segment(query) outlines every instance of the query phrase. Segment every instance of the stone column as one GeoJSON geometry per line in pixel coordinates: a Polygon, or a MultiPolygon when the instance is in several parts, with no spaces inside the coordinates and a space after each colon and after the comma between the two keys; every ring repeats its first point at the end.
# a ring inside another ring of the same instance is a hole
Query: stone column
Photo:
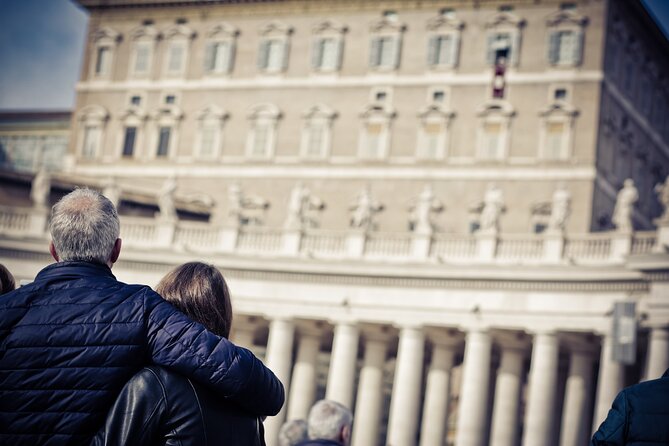
{"type": "Polygon", "coordinates": [[[424,358],[424,344],[425,336],[421,329],[413,327],[406,327],[401,329],[399,342],[397,359],[389,414],[387,444],[394,446],[413,446],[416,442],[422,375],[422,370],[424,358]]]}
{"type": "Polygon", "coordinates": [[[457,419],[456,446],[483,446],[485,439],[488,395],[490,376],[491,338],[489,332],[478,329],[473,329],[467,333],[466,338],[462,380],[460,395],[460,405],[457,419]]]}
{"type": "Polygon", "coordinates": [[[326,394],[326,399],[334,400],[344,405],[349,408],[352,408],[353,395],[359,337],[359,331],[356,325],[351,323],[339,323],[335,328],[333,345],[327,383],[326,394]]]}
{"type": "Polygon", "coordinates": [[[525,354],[525,346],[518,343],[502,345],[501,363],[497,372],[493,410],[490,446],[517,446],[520,408],[520,401],[523,378],[523,362],[525,354]]]}
{"type": "Polygon", "coordinates": [[[669,368],[669,332],[666,327],[653,327],[650,332],[647,357],[645,379],[648,380],[655,379],[661,377],[665,371],[669,368]]]}
{"type": "Polygon", "coordinates": [[[603,337],[602,342],[596,400],[593,421],[593,432],[597,430],[602,421],[604,421],[609,410],[616,395],[623,388],[624,372],[624,366],[612,359],[613,339],[612,335],[608,334],[603,337]]]}
{"type": "Polygon", "coordinates": [[[288,400],[288,409],[287,420],[302,419],[306,419],[309,411],[315,401],[316,391],[316,375],[317,357],[320,345],[320,331],[315,327],[304,324],[298,325],[299,337],[297,356],[293,370],[290,388],[290,396],[288,400]]]}
{"type": "MultiPolygon", "coordinates": [[[[270,325],[266,359],[266,364],[275,374],[284,385],[285,395],[289,395],[289,386],[292,361],[294,330],[294,326],[292,321],[287,319],[278,318],[271,321],[270,325]]],[[[278,433],[284,421],[286,413],[286,403],[278,414],[273,417],[268,417],[265,421],[265,438],[268,446],[276,446],[278,437],[278,433]]]]}
{"type": "Polygon", "coordinates": [[[383,378],[388,342],[387,336],[364,331],[365,349],[363,366],[360,372],[360,376],[355,411],[355,422],[353,426],[352,446],[365,446],[376,445],[378,441],[379,427],[381,421],[383,405],[383,378]]]}
{"type": "Polygon", "coordinates": [[[529,380],[529,393],[525,413],[525,430],[522,445],[527,446],[548,445],[552,444],[553,427],[555,416],[555,408],[558,368],[559,343],[556,334],[551,332],[538,332],[534,337],[530,367],[529,380]]]}
{"type": "Polygon", "coordinates": [[[590,424],[592,384],[592,357],[589,352],[581,351],[573,351],[570,356],[569,373],[566,384],[565,393],[565,398],[562,415],[562,427],[560,433],[560,446],[580,446],[588,443],[590,435],[590,424]]]}
{"type": "Polygon", "coordinates": [[[445,438],[447,423],[451,375],[451,369],[453,365],[456,344],[453,340],[449,342],[433,337],[433,346],[432,359],[427,377],[420,437],[420,446],[442,446],[445,438]]]}

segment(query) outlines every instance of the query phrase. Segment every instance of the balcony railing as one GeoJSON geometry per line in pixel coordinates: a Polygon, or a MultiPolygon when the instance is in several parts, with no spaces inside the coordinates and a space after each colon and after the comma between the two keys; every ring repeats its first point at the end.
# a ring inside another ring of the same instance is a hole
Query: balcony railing
{"type": "MultiPolygon", "coordinates": [[[[495,233],[455,234],[378,233],[380,232],[305,230],[287,230],[257,226],[227,227],[201,222],[167,221],[158,219],[121,216],[121,233],[126,249],[155,249],[196,252],[294,257],[305,256],[318,259],[366,259],[370,261],[436,261],[448,263],[536,263],[606,264],[623,262],[626,256],[645,254],[656,250],[658,235],[655,231],[630,233],[612,231],[582,234],[499,234],[495,233]]],[[[21,208],[0,206],[0,238],[46,238],[48,212],[44,209],[21,208]]]]}

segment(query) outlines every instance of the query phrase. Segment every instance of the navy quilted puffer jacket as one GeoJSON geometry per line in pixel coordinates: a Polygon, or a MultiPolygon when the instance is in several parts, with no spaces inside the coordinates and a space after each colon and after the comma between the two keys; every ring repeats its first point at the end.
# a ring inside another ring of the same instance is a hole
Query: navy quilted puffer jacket
{"type": "Polygon", "coordinates": [[[44,268],[32,283],[0,297],[0,445],[70,445],[87,444],[102,425],[108,410],[122,386],[145,364],[156,363],[191,378],[257,415],[276,415],[284,403],[283,384],[251,352],[209,332],[201,325],[190,320],[148,287],[118,282],[107,266],[81,262],[59,262],[44,268]]]}

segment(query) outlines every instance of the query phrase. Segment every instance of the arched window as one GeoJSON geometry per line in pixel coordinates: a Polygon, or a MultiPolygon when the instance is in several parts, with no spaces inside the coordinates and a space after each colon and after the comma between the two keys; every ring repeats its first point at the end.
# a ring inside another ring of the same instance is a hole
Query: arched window
{"type": "Polygon", "coordinates": [[[77,152],[78,158],[86,160],[89,159],[98,159],[102,156],[103,150],[103,144],[106,125],[109,119],[109,113],[104,107],[97,105],[91,105],[83,108],[79,113],[78,119],[79,125],[79,129],[77,137],[77,152]]]}
{"type": "Polygon", "coordinates": [[[185,75],[190,49],[191,40],[195,37],[195,32],[190,28],[183,24],[178,24],[167,29],[164,33],[165,42],[166,44],[163,71],[165,77],[181,78],[185,75]]]}
{"type": "Polygon", "coordinates": [[[358,155],[361,159],[374,160],[378,160],[387,158],[389,152],[390,142],[390,131],[391,123],[396,114],[390,107],[377,104],[373,104],[366,107],[361,115],[362,119],[362,128],[360,138],[358,155]]]}
{"type": "Polygon", "coordinates": [[[209,105],[198,113],[197,117],[198,123],[198,132],[197,136],[195,157],[199,160],[213,160],[218,159],[221,153],[223,128],[224,122],[228,115],[224,110],[215,105],[209,105]]]}
{"type": "Polygon", "coordinates": [[[260,43],[258,57],[258,67],[261,72],[270,74],[279,73],[287,70],[290,50],[290,36],[293,32],[293,28],[279,22],[274,21],[265,26],[261,32],[262,39],[260,43]]]}
{"type": "Polygon", "coordinates": [[[151,75],[155,50],[160,35],[152,25],[143,25],[133,31],[130,35],[132,46],[129,68],[130,77],[135,78],[149,78],[151,75]]]}
{"type": "Polygon", "coordinates": [[[464,23],[460,20],[456,19],[452,12],[445,12],[430,20],[427,25],[428,35],[428,41],[427,64],[430,70],[437,70],[452,69],[458,65],[461,33],[464,23]]]}
{"type": "Polygon", "coordinates": [[[254,159],[269,159],[274,155],[276,142],[276,133],[278,121],[281,117],[281,112],[274,104],[262,104],[255,107],[249,116],[250,124],[250,129],[247,141],[247,146],[246,151],[247,157],[254,159]]]}
{"type": "Polygon", "coordinates": [[[234,64],[236,49],[236,39],[239,34],[238,29],[233,26],[226,23],[219,23],[207,31],[206,36],[204,67],[205,74],[211,76],[227,74],[232,71],[234,64]]]}
{"type": "Polygon", "coordinates": [[[522,19],[509,12],[499,12],[488,20],[486,24],[487,32],[487,45],[486,60],[488,65],[495,65],[503,58],[508,66],[517,66],[520,59],[520,54],[522,30],[526,22],[522,19]]]}
{"type": "Polygon", "coordinates": [[[330,152],[333,120],[337,116],[336,112],[329,107],[324,105],[317,105],[304,112],[304,126],[301,141],[301,154],[304,159],[326,159],[330,152]]]}
{"type": "Polygon", "coordinates": [[[92,36],[94,46],[89,71],[91,80],[110,80],[112,76],[113,64],[117,46],[121,39],[121,35],[112,29],[107,27],[103,27],[95,31],[92,36]]]}
{"type": "Polygon", "coordinates": [[[507,101],[493,100],[484,105],[478,113],[480,120],[477,142],[477,158],[481,160],[497,161],[504,160],[508,156],[510,133],[510,125],[511,119],[516,113],[507,101]]]}
{"type": "Polygon", "coordinates": [[[386,11],[381,19],[372,23],[370,30],[372,34],[370,43],[369,62],[370,68],[375,71],[382,72],[389,72],[394,71],[399,68],[400,62],[403,32],[406,30],[406,25],[400,22],[396,13],[390,11],[386,11]]]}
{"type": "Polygon", "coordinates": [[[344,40],[344,35],[347,31],[347,27],[333,21],[328,20],[321,23],[314,27],[313,32],[314,36],[312,42],[311,61],[312,69],[318,73],[332,73],[340,70],[343,56],[344,40]]]}
{"type": "Polygon", "coordinates": [[[579,15],[574,11],[568,9],[566,10],[561,10],[553,14],[547,19],[548,35],[547,57],[549,64],[559,67],[572,67],[580,65],[582,60],[584,33],[584,28],[588,21],[587,17],[579,15]]]}

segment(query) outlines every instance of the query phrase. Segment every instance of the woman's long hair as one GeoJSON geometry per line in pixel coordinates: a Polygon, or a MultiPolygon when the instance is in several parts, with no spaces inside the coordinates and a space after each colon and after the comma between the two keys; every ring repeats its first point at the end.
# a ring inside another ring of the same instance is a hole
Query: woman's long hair
{"type": "Polygon", "coordinates": [[[182,265],[169,272],[159,283],[156,290],[161,296],[195,321],[200,323],[212,332],[220,336],[227,338],[231,329],[232,319],[231,301],[227,285],[220,271],[214,266],[200,262],[190,262],[182,265]]]}

